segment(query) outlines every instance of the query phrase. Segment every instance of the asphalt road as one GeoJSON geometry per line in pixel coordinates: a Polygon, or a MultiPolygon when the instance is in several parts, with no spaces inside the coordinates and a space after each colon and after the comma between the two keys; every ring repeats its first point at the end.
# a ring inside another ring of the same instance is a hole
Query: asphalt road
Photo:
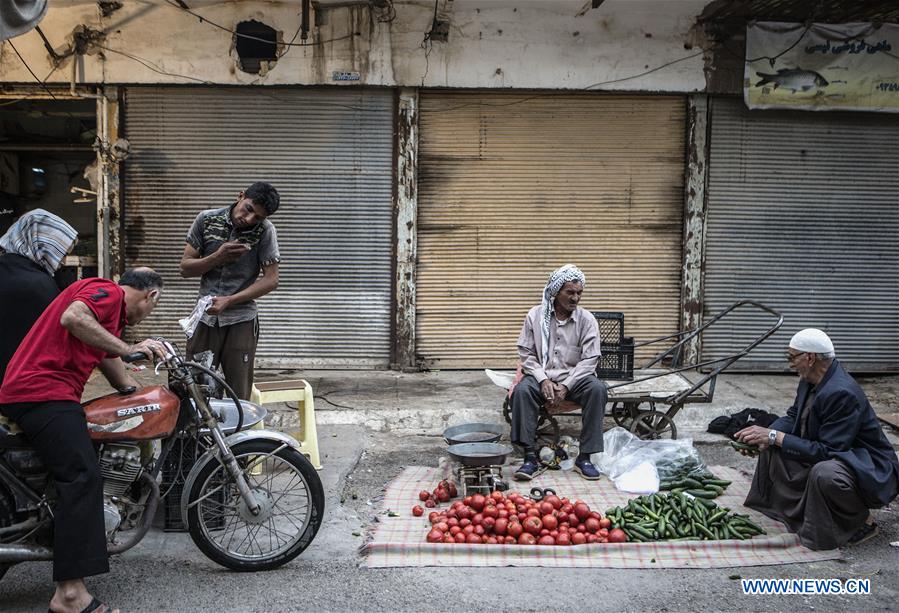
{"type": "MultiPolygon", "coordinates": [[[[444,443],[436,437],[399,436],[372,432],[356,426],[319,427],[325,467],[321,473],[327,493],[327,512],[322,529],[307,552],[285,567],[267,573],[242,574],[226,571],[204,557],[185,534],[154,531],[135,549],[112,560],[112,573],[88,580],[91,591],[124,611],[459,611],[482,610],[517,611],[582,611],[803,610],[858,611],[895,610],[899,592],[899,550],[887,543],[899,540],[895,508],[876,512],[883,530],[876,539],[846,551],[843,560],[815,564],[703,570],[616,570],[504,568],[475,569],[459,568],[364,569],[357,551],[362,539],[352,534],[370,526],[377,507],[369,502],[405,465],[436,464],[444,443]],[[736,578],[870,578],[872,593],[864,596],[745,596],[736,578]]],[[[12,568],[0,584],[0,611],[44,611],[52,591],[50,563],[33,563],[12,568]]],[[[752,470],[753,461],[739,456],[724,444],[702,444],[699,449],[708,464],[723,464],[752,470]]]]}

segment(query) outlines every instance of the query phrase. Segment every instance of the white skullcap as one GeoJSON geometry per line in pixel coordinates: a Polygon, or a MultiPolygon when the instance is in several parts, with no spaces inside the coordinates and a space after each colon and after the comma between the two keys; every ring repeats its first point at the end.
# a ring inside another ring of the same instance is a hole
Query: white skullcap
{"type": "Polygon", "coordinates": [[[827,358],[833,358],[835,354],[833,343],[826,333],[818,329],[812,328],[807,328],[796,333],[790,340],[789,347],[799,351],[819,354],[827,358]]]}

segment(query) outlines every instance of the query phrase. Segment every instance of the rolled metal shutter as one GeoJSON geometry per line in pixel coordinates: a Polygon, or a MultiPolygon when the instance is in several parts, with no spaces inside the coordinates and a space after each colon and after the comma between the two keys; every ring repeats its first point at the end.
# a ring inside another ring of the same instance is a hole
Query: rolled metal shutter
{"type": "Polygon", "coordinates": [[[276,228],[282,257],[279,289],[259,300],[261,333],[257,357],[257,365],[301,367],[386,367],[390,358],[392,247],[393,92],[367,89],[266,89],[242,88],[129,88],[126,93],[125,130],[132,149],[125,166],[125,244],[127,265],[151,265],[164,275],[167,287],[159,307],[137,333],[184,339],[176,320],[189,314],[196,300],[199,279],[180,279],[179,264],[187,231],[199,211],[229,205],[251,181],[269,180],[281,193],[281,207],[271,219],[276,228]]]}
{"type": "MultiPolygon", "coordinates": [[[[783,354],[792,334],[805,327],[823,328],[833,339],[839,359],[855,370],[896,370],[899,366],[899,226],[899,117],[890,114],[748,111],[737,99],[713,99],[710,152],[704,313],[708,316],[739,299],[755,299],[785,314],[783,329],[736,365],[745,369],[780,371],[788,369],[783,354]]],[[[746,312],[710,328],[703,342],[703,358],[716,359],[749,342],[765,321],[746,312]]]]}
{"type": "Polygon", "coordinates": [[[585,94],[462,92],[422,92],[421,97],[416,337],[418,355],[425,365],[458,368],[513,366],[516,360],[516,342],[526,311],[539,302],[549,272],[566,262],[576,263],[588,278],[582,305],[587,309],[625,312],[625,333],[642,339],[676,332],[679,319],[684,160],[684,101],[682,97],[585,94]]]}

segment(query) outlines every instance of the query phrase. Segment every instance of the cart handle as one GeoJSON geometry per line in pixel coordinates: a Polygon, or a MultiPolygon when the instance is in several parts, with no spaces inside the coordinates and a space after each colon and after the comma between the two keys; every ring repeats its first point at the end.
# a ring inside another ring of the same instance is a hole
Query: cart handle
{"type": "Polygon", "coordinates": [[[734,303],[721,311],[704,324],[692,331],[684,331],[637,344],[634,347],[645,346],[668,339],[686,335],[673,346],[660,353],[641,368],[649,368],[658,363],[670,354],[675,354],[679,357],[681,348],[689,341],[702,333],[735,309],[745,306],[754,307],[775,316],[778,320],[743,348],[735,353],[728,356],[670,370],[633,381],[608,386],[608,390],[657,378],[666,375],[697,369],[719,363],[723,363],[705,375],[689,389],[668,397],[665,402],[672,405],[681,403],[687,397],[723,371],[736,361],[744,357],[762,342],[770,337],[782,326],[784,318],[782,314],[760,303],[750,300],[742,300],[734,303]]]}

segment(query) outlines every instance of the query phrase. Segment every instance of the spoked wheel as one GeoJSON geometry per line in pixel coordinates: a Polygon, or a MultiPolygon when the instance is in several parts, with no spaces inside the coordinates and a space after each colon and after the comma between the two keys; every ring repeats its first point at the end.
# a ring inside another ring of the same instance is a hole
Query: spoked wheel
{"type": "Polygon", "coordinates": [[[309,461],[295,449],[288,447],[276,451],[281,445],[276,441],[252,440],[233,446],[232,451],[248,480],[249,486],[261,508],[257,515],[253,515],[224,466],[214,457],[201,469],[190,493],[190,501],[199,501],[188,509],[187,522],[191,538],[204,554],[217,563],[235,571],[255,571],[276,568],[295,558],[311,543],[321,525],[324,509],[324,495],[321,481],[309,461]]]}
{"type": "MultiPolygon", "coordinates": [[[[0,528],[8,527],[12,525],[15,519],[15,505],[12,496],[8,494],[4,487],[0,484],[0,528]]],[[[7,572],[13,565],[5,563],[0,563],[0,579],[2,579],[7,572]]]]}
{"type": "Polygon", "coordinates": [[[633,419],[633,414],[636,413],[636,408],[639,404],[620,402],[614,402],[611,409],[611,415],[614,421],[617,425],[626,429],[630,429],[633,419]]]}
{"type": "Polygon", "coordinates": [[[507,424],[511,425],[512,421],[511,416],[511,403],[509,398],[507,394],[504,400],[502,407],[503,417],[507,424]]]}
{"type": "Polygon", "coordinates": [[[673,421],[666,413],[655,410],[641,411],[633,422],[630,427],[630,432],[643,440],[652,440],[668,438],[673,439],[677,439],[677,432],[676,427],[673,421]]]}

